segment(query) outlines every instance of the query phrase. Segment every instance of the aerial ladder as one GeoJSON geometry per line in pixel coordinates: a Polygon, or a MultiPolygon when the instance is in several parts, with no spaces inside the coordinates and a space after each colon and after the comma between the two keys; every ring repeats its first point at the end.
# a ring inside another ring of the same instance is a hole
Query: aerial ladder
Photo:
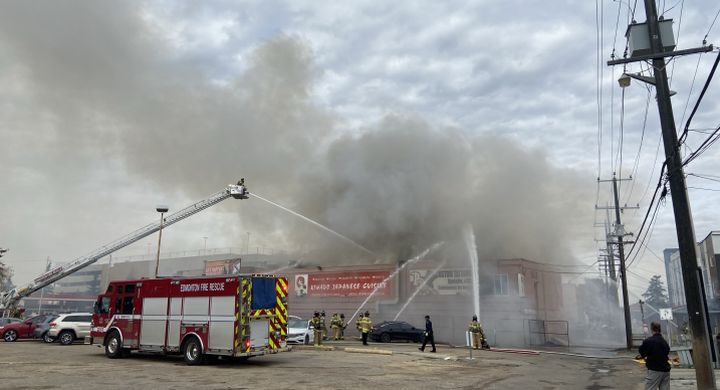
{"type": "Polygon", "coordinates": [[[0,291],[0,311],[5,315],[16,308],[21,299],[57,281],[94,263],[100,259],[120,249],[136,242],[168,226],[180,221],[229,198],[240,199],[248,199],[249,193],[242,178],[237,184],[230,184],[224,189],[208,197],[166,217],[162,221],[150,224],[114,241],[100,247],[89,253],[66,264],[60,265],[42,274],[26,285],[21,287],[16,287],[8,291],[0,291]]]}

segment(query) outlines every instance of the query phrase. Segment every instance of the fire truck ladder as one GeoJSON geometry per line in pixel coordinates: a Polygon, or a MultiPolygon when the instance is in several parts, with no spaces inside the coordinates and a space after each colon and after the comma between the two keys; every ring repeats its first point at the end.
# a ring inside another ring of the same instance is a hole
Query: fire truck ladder
{"type": "Polygon", "coordinates": [[[246,189],[243,178],[236,184],[230,184],[223,190],[212,195],[207,198],[165,217],[162,222],[155,222],[139,229],[121,238],[102,246],[87,254],[76,259],[71,262],[54,268],[42,274],[32,282],[22,287],[5,292],[0,292],[0,309],[5,313],[14,308],[20,300],[36,291],[94,263],[100,259],[120,249],[138,241],[160,230],[161,226],[164,228],[223,201],[231,197],[238,199],[247,199],[249,193],[246,189]]]}

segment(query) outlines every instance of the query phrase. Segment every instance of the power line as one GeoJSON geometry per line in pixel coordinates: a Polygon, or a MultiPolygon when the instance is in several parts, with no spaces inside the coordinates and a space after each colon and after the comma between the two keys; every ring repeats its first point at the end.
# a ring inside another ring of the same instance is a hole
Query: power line
{"type": "MultiPolygon", "coordinates": [[[[648,248],[646,243],[651,235],[654,229],[654,223],[656,220],[660,204],[659,200],[655,205],[655,209],[654,209],[652,217],[648,226],[643,237],[634,244],[631,250],[635,248],[638,241],[641,247],[648,248]]],[[[636,252],[633,258],[628,262],[627,267],[630,267],[634,263],[636,259],[643,256],[639,256],[639,252],[636,252]]],[[[642,232],[638,234],[638,238],[639,237],[642,232]]],[[[664,198],[664,194],[661,198],[662,199],[664,198]]]]}
{"type": "Polygon", "coordinates": [[[688,94],[683,112],[683,113],[679,122],[681,126],[683,122],[687,111],[694,87],[696,79],[697,74],[699,69],[700,62],[702,58],[702,53],[699,54],[696,66],[691,84],[688,94]]]}
{"type": "MultiPolygon", "coordinates": [[[[619,162],[618,163],[617,171],[622,178],[623,149],[624,141],[624,128],[625,106],[625,88],[621,88],[621,110],[620,115],[619,134],[618,157],[619,162]]],[[[623,70],[624,74],[626,69],[624,65],[623,70]]]]}
{"type": "MultiPolygon", "coordinates": [[[[637,234],[637,237],[641,237],[642,234],[645,229],[648,219],[652,210],[653,205],[657,206],[656,207],[653,217],[653,221],[660,203],[655,204],[658,194],[660,194],[660,199],[664,199],[667,194],[667,190],[664,186],[667,181],[665,177],[665,170],[667,163],[667,161],[662,164],[659,180],[654,193],[637,234]],[[661,193],[660,188],[664,188],[661,193]]],[[[637,239],[633,244],[628,253],[628,257],[633,253],[639,242],[640,242],[642,246],[642,239],[637,239]]],[[[628,266],[632,263],[637,255],[629,262],[628,266]]]]}
{"type": "Polygon", "coordinates": [[[703,39],[703,44],[705,44],[708,37],[718,18],[718,15],[720,15],[720,9],[718,9],[718,11],[715,16],[708,30],[703,39]]]}
{"type": "Polygon", "coordinates": [[[683,143],[689,131],[689,127],[692,120],[705,94],[714,75],[718,65],[720,62],[720,51],[717,57],[710,72],[701,92],[686,123],[685,128],[681,136],[678,141],[681,145],[683,143]]]}
{"type": "MultiPolygon", "coordinates": [[[[662,16],[666,13],[670,11],[675,8],[678,4],[683,4],[684,6],[684,0],[681,0],[676,3],[676,4],[669,8],[665,10],[665,8],[663,11],[661,15],[662,16]]],[[[663,0],[663,9],[665,5],[665,0],[663,0]]],[[[682,7],[681,8],[682,10],[682,7]]]]}
{"type": "MultiPolygon", "coordinates": [[[[603,125],[602,115],[603,117],[603,109],[602,105],[603,99],[602,95],[603,91],[602,85],[603,77],[602,77],[604,68],[602,61],[602,28],[601,15],[602,9],[600,6],[600,0],[596,0],[596,49],[597,61],[596,78],[597,80],[596,89],[598,132],[598,177],[601,177],[602,157],[603,125]]],[[[598,186],[598,197],[599,195],[599,184],[598,186]]]]}
{"type": "Polygon", "coordinates": [[[686,175],[699,178],[707,180],[716,182],[720,182],[720,178],[716,178],[708,177],[704,175],[689,173],[686,175]]]}
{"type": "MultiPolygon", "coordinates": [[[[681,0],[681,5],[679,18],[677,32],[675,35],[676,39],[676,46],[678,43],[679,45],[682,20],[684,5],[684,0],[681,0]]],[[[672,86],[673,76],[674,76],[675,62],[672,63],[671,73],[669,81],[669,86],[672,86]]],[[[676,5],[670,8],[667,12],[674,8],[677,4],[676,5]]]]}
{"type": "Polygon", "coordinates": [[[702,142],[695,151],[689,154],[687,158],[683,161],[682,165],[685,166],[687,165],[701,155],[711,147],[720,137],[719,133],[720,131],[720,126],[718,126],[713,133],[702,142]]]}
{"type": "MultiPolygon", "coordinates": [[[[631,172],[631,176],[634,177],[636,176],[639,165],[640,157],[643,145],[648,116],[650,100],[651,94],[649,90],[648,91],[644,113],[643,125],[642,125],[640,141],[638,151],[636,155],[635,161],[633,164],[633,168],[631,172]]],[[[635,184],[635,180],[633,180],[625,203],[629,201],[632,195],[634,188],[635,184]]]]}
{"type": "Polygon", "coordinates": [[[705,190],[706,191],[720,192],[720,189],[711,189],[707,188],[693,187],[686,187],[689,189],[705,190]]]}

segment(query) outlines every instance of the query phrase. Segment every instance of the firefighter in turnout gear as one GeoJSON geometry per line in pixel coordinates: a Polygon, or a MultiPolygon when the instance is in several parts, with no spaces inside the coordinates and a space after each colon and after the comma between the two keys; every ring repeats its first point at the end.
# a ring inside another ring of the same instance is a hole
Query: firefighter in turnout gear
{"type": "Polygon", "coordinates": [[[344,331],[347,326],[347,324],[345,321],[345,317],[343,313],[341,313],[340,316],[339,320],[340,326],[340,335],[339,339],[342,340],[344,340],[344,331]]]}
{"type": "Polygon", "coordinates": [[[316,311],[311,322],[314,328],[314,346],[318,346],[322,345],[322,335],[324,326],[324,322],[321,320],[320,313],[316,311]]]}
{"type": "Polygon", "coordinates": [[[340,339],[340,335],[341,327],[340,318],[337,313],[334,313],[332,317],[331,318],[330,326],[333,331],[333,340],[337,341],[338,340],[340,339]]]}
{"type": "Polygon", "coordinates": [[[484,349],[489,349],[489,345],[488,345],[481,325],[477,319],[477,315],[473,315],[472,320],[469,326],[469,330],[472,335],[472,348],[477,349],[483,348],[484,349]]]}
{"type": "Polygon", "coordinates": [[[323,340],[327,340],[327,336],[326,319],[324,309],[320,314],[320,318],[322,322],[322,338],[323,340]]]}
{"type": "Polygon", "coordinates": [[[363,345],[368,345],[367,340],[368,340],[368,336],[370,332],[372,329],[372,322],[370,318],[370,314],[367,310],[364,315],[359,321],[362,334],[362,339],[363,345]]]}
{"type": "Polygon", "coordinates": [[[356,330],[360,333],[362,333],[362,328],[361,324],[363,319],[363,313],[360,313],[357,320],[356,321],[356,330]]]}

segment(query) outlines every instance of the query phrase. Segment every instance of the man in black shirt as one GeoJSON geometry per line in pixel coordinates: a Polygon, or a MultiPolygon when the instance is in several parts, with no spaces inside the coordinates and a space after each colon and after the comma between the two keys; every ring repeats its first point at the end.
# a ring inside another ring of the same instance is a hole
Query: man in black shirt
{"type": "Polygon", "coordinates": [[[426,321],[425,326],[426,327],[425,336],[422,347],[419,348],[419,350],[424,352],[425,347],[427,344],[429,340],[433,348],[430,352],[436,353],[436,349],[434,341],[433,328],[429,315],[426,315],[425,318],[426,321]]]}
{"type": "Polygon", "coordinates": [[[639,349],[639,353],[641,357],[645,358],[647,370],[645,389],[650,390],[658,389],[663,390],[668,390],[670,387],[670,365],[668,361],[669,347],[665,339],[662,337],[660,324],[656,322],[651,323],[652,336],[645,339],[639,349]]]}

